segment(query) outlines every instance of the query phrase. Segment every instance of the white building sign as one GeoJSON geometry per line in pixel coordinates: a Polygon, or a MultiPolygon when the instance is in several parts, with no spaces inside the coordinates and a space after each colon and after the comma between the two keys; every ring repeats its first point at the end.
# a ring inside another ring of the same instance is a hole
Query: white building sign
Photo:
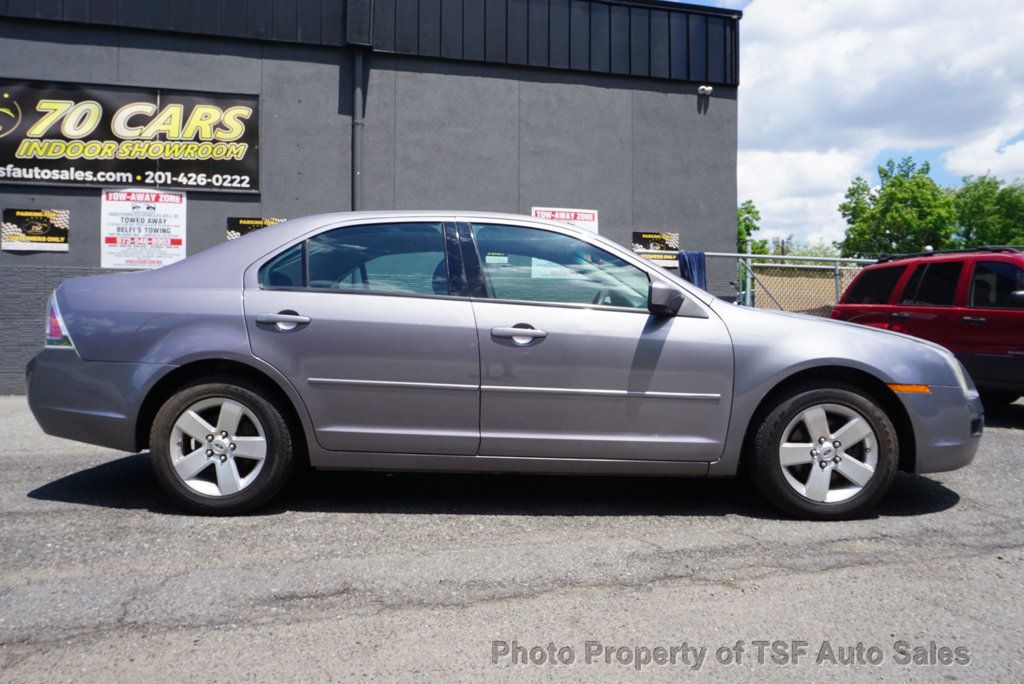
{"type": "Polygon", "coordinates": [[[186,255],[186,193],[144,189],[103,190],[101,210],[101,264],[102,268],[127,269],[153,269],[184,259],[186,255]]]}

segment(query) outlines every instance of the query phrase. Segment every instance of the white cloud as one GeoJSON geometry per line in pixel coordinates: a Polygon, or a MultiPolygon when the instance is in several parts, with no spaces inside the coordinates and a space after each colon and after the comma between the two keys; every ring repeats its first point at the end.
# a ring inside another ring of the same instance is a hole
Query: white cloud
{"type": "Polygon", "coordinates": [[[738,184],[741,189],[741,197],[753,197],[763,216],[764,237],[786,237],[793,233],[798,239],[811,241],[824,240],[829,241],[841,239],[845,223],[836,210],[850,181],[868,161],[855,153],[831,149],[823,152],[811,151],[746,150],[740,151],[738,184]],[[742,194],[744,189],[756,188],[756,193],[742,194]]]}
{"type": "Polygon", "coordinates": [[[1009,117],[1004,121],[965,143],[958,145],[944,154],[942,158],[943,164],[952,171],[962,175],[977,175],[988,172],[1000,177],[1010,179],[1024,179],[1024,94],[1015,94],[1013,98],[1016,102],[1016,115],[1009,117]]]}
{"type": "Polygon", "coordinates": [[[753,198],[761,209],[766,229],[804,239],[842,237],[843,222],[836,209],[854,175],[870,175],[872,160],[884,150],[947,149],[942,165],[957,175],[992,173],[1006,177],[1024,176],[1024,87],[1024,13],[1002,0],[754,0],[746,9],[741,25],[740,150],[739,199],[753,198]]]}

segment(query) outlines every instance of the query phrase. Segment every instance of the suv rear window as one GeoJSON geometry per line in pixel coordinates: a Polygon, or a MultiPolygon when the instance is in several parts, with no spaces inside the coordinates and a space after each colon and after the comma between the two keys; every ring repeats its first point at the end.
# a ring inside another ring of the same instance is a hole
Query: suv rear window
{"type": "Polygon", "coordinates": [[[908,282],[900,301],[901,305],[922,306],[952,306],[954,303],[957,285],[963,266],[962,262],[949,261],[945,262],[919,264],[908,282]]]}
{"type": "Polygon", "coordinates": [[[897,282],[905,270],[905,266],[893,266],[882,268],[866,270],[860,274],[845,296],[843,303],[850,304],[883,304],[887,303],[897,282]]]}

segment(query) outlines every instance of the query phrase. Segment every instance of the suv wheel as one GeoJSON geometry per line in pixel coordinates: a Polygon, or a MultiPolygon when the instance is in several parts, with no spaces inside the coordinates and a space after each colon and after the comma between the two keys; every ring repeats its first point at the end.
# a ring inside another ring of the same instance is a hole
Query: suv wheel
{"type": "Polygon", "coordinates": [[[213,514],[235,514],[251,510],[264,504],[277,494],[287,480],[293,465],[292,437],[281,411],[261,394],[260,389],[245,382],[232,380],[225,382],[209,382],[187,386],[168,399],[156,416],[151,433],[150,447],[155,475],[164,489],[177,503],[194,512],[213,514]]]}
{"type": "Polygon", "coordinates": [[[802,386],[779,399],[759,424],[754,442],[753,469],[756,487],[774,504],[791,515],[811,519],[834,520],[862,516],[871,510],[888,490],[894,477],[898,461],[898,442],[893,424],[875,400],[858,388],[847,384],[822,383],[802,386]]]}

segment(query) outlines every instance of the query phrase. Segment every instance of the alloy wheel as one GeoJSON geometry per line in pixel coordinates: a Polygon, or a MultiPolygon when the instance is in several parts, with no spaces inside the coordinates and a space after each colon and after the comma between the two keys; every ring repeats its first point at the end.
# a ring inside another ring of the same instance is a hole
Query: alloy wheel
{"type": "Polygon", "coordinates": [[[236,494],[252,484],[262,470],[267,455],[267,440],[263,425],[253,412],[237,400],[213,396],[194,403],[178,416],[171,431],[169,449],[171,463],[176,474],[191,490],[206,496],[221,497],[236,494]]]}
{"type": "Polygon", "coordinates": [[[840,404],[826,403],[805,408],[784,429],[779,451],[779,460],[787,483],[801,496],[819,503],[836,503],[848,500],[862,491],[874,475],[878,462],[878,440],[874,430],[866,418],[854,409],[840,404]]]}

